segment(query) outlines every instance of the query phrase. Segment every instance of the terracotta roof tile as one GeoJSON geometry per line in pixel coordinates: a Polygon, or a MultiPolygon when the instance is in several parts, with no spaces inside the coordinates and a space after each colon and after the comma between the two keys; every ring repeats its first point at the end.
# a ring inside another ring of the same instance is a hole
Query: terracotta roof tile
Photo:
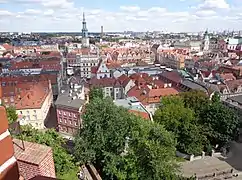
{"type": "Polygon", "coordinates": [[[22,141],[18,139],[13,139],[14,146],[15,156],[18,161],[21,161],[29,163],[38,165],[44,160],[47,155],[51,150],[51,148],[47,146],[35,143],[24,141],[25,150],[23,150],[22,141]]]}
{"type": "Polygon", "coordinates": [[[150,120],[150,117],[148,113],[144,112],[137,111],[133,110],[128,110],[129,112],[134,113],[134,114],[139,116],[145,119],[150,120]]]}

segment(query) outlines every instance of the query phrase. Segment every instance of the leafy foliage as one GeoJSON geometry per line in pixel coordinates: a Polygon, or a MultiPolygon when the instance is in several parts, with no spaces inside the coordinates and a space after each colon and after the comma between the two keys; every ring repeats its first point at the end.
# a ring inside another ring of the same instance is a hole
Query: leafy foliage
{"type": "Polygon", "coordinates": [[[167,97],[162,99],[160,107],[155,113],[154,120],[158,123],[163,125],[169,131],[173,132],[177,139],[177,149],[183,152],[191,154],[200,154],[202,150],[211,151],[211,148],[213,148],[217,145],[221,147],[230,141],[236,140],[239,134],[239,129],[241,126],[238,116],[235,112],[221,103],[219,95],[215,93],[210,101],[209,97],[206,94],[200,91],[192,91],[188,92],[182,93],[180,95],[171,97],[167,97]]]}
{"type": "Polygon", "coordinates": [[[231,141],[236,140],[239,135],[239,129],[241,125],[240,121],[236,113],[232,110],[224,106],[222,103],[216,101],[214,102],[208,106],[206,108],[201,115],[200,123],[204,123],[204,128],[206,131],[207,137],[210,143],[214,146],[218,144],[220,147],[231,141]]]}
{"type": "Polygon", "coordinates": [[[196,124],[195,114],[193,110],[185,107],[185,103],[183,101],[182,97],[178,96],[169,96],[171,97],[166,97],[162,99],[162,106],[155,113],[154,118],[155,122],[156,122],[162,125],[169,131],[173,132],[177,138],[177,149],[180,151],[185,152],[191,154],[200,154],[203,149],[203,145],[204,137],[200,135],[200,131],[201,127],[197,125],[196,124]]]}
{"type": "Polygon", "coordinates": [[[180,97],[182,97],[184,104],[186,108],[191,108],[195,113],[195,115],[199,116],[200,112],[202,112],[205,107],[210,103],[209,97],[202,91],[196,91],[194,90],[192,91],[180,93],[180,97]]]}
{"type": "Polygon", "coordinates": [[[175,157],[175,144],[174,137],[160,125],[147,121],[130,113],[125,109],[114,105],[111,99],[103,99],[97,98],[92,100],[90,104],[87,105],[85,113],[83,117],[84,127],[80,132],[75,139],[75,157],[82,163],[93,162],[97,168],[101,171],[103,179],[118,179],[122,180],[127,179],[166,179],[174,176],[176,166],[174,161],[175,157]]]}
{"type": "Polygon", "coordinates": [[[13,107],[7,107],[6,110],[9,123],[10,124],[17,121],[18,117],[17,112],[16,114],[16,109],[13,107]]]}
{"type": "Polygon", "coordinates": [[[104,98],[103,91],[101,88],[92,88],[89,93],[89,97],[90,101],[91,101],[96,98],[104,99],[102,98],[104,98]]]}
{"type": "MultiPolygon", "coordinates": [[[[62,146],[65,142],[65,140],[53,129],[49,129],[45,131],[41,131],[33,128],[30,126],[22,126],[22,133],[21,133],[24,140],[27,141],[33,142],[46,145],[52,147],[54,160],[55,164],[55,168],[58,176],[63,175],[67,173],[71,170],[75,168],[73,158],[62,146]]],[[[21,138],[19,137],[17,136],[17,138],[21,138]]]]}

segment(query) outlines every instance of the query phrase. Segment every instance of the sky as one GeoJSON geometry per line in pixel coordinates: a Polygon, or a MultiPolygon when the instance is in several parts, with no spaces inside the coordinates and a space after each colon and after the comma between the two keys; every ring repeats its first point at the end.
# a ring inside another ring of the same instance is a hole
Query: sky
{"type": "Polygon", "coordinates": [[[105,32],[136,31],[143,31],[186,32],[194,32],[203,31],[207,29],[211,31],[234,30],[242,30],[242,0],[0,0],[0,32],[4,31],[17,32],[79,32],[82,28],[82,15],[85,11],[87,25],[89,32],[100,32],[102,25],[105,32]]]}

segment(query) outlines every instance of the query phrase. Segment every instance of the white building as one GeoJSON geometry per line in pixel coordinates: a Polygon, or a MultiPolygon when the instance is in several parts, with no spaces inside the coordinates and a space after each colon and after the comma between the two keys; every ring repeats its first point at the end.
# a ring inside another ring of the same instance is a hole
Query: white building
{"type": "Polygon", "coordinates": [[[46,128],[44,124],[49,112],[50,107],[53,102],[53,97],[52,90],[50,82],[45,81],[47,82],[40,82],[36,84],[32,85],[32,87],[24,93],[23,97],[19,96],[17,100],[15,105],[17,114],[18,114],[21,120],[20,119],[20,124],[23,125],[30,125],[37,129],[42,129],[46,128]]]}

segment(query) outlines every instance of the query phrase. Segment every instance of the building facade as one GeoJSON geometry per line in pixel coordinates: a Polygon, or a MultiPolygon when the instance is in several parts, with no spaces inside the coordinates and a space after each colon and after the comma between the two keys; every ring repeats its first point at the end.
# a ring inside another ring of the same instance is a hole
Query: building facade
{"type": "Polygon", "coordinates": [[[58,131],[65,136],[69,138],[73,136],[78,130],[81,126],[82,125],[82,121],[81,116],[83,108],[86,102],[85,94],[84,89],[84,85],[82,84],[74,84],[70,82],[69,86],[65,86],[61,91],[61,93],[58,97],[55,103],[56,107],[57,115],[58,131]]]}
{"type": "Polygon", "coordinates": [[[46,125],[44,125],[49,113],[49,110],[53,102],[53,96],[52,89],[49,81],[47,84],[40,84],[40,83],[33,86],[31,91],[26,93],[26,95],[21,98],[22,99],[18,101],[16,105],[15,104],[17,114],[21,117],[20,124],[22,125],[26,125],[31,124],[34,128],[39,129],[44,129],[46,125]]]}

